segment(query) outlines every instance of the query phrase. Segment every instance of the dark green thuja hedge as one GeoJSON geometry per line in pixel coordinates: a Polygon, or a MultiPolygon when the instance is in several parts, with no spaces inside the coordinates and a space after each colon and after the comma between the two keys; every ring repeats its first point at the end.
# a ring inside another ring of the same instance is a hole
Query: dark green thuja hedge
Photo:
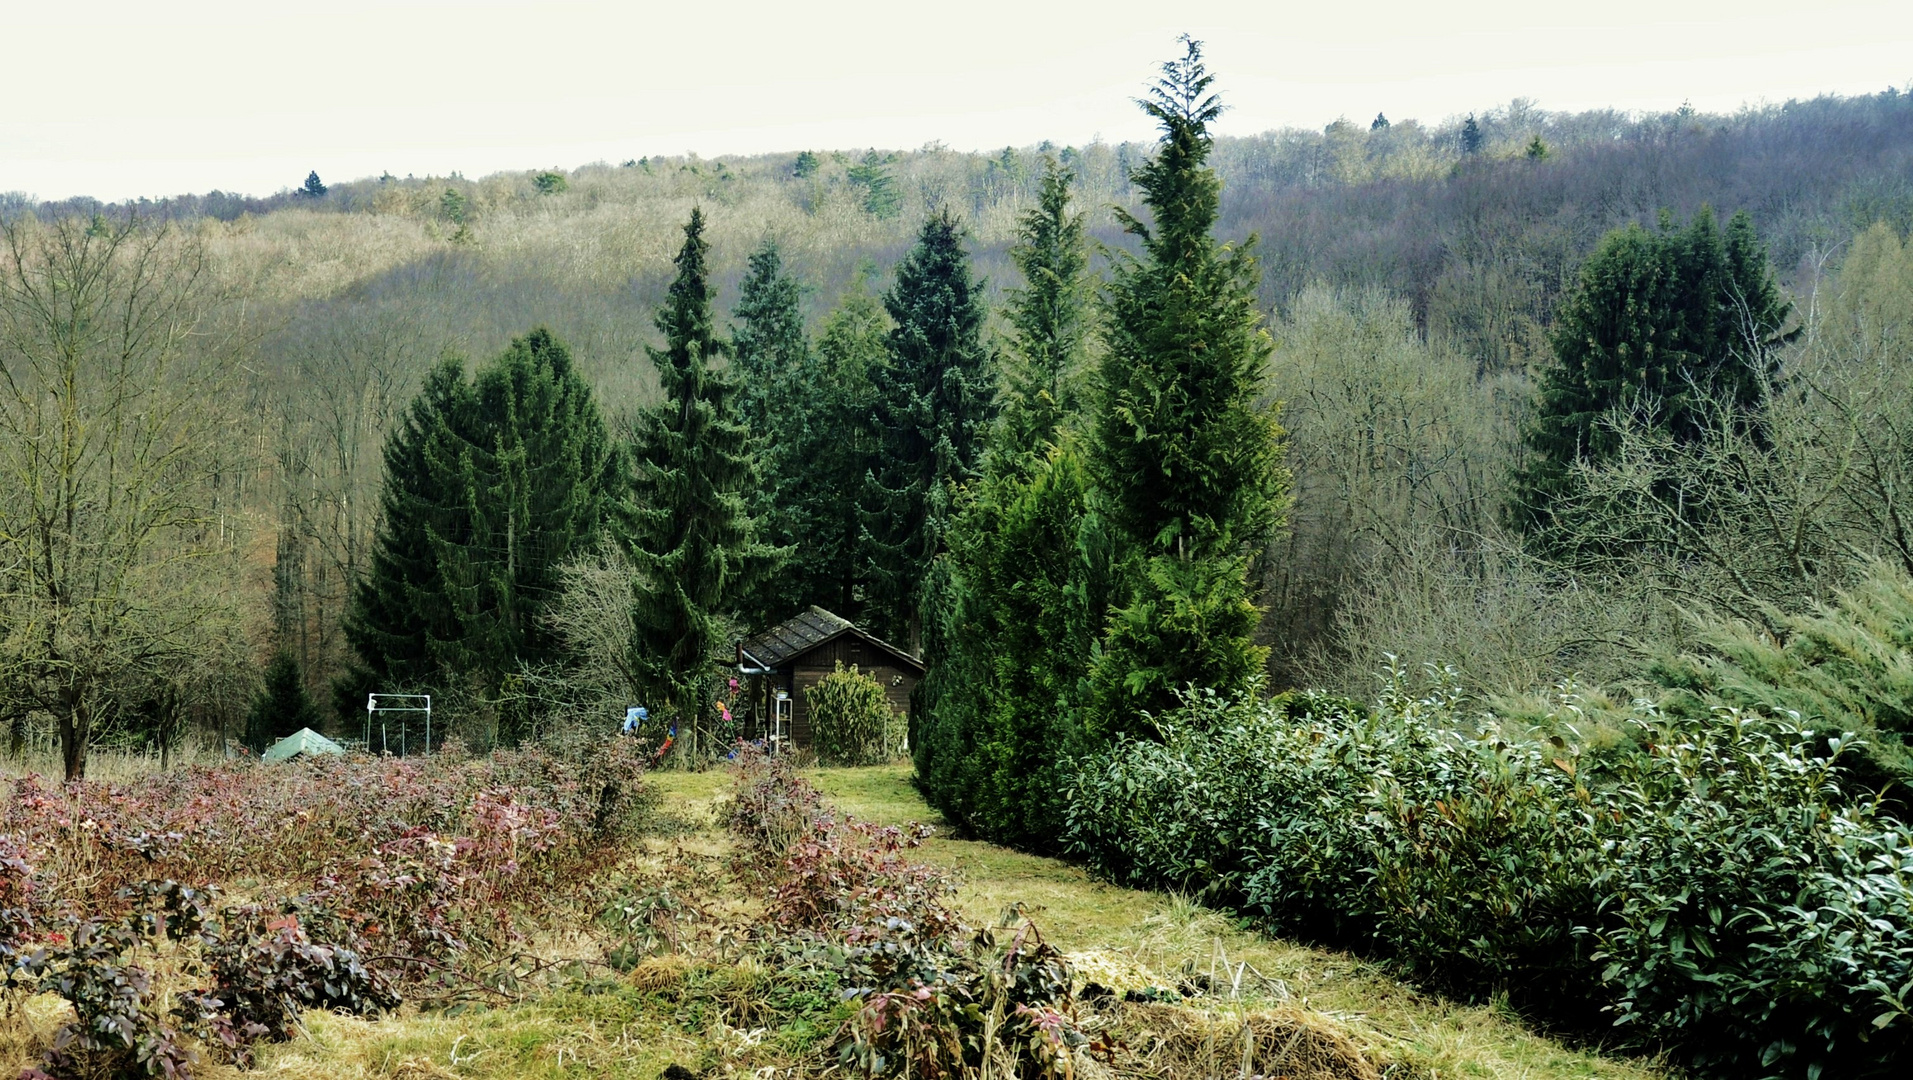
{"type": "Polygon", "coordinates": [[[1124,882],[1189,891],[1266,920],[1273,929],[1394,957],[1426,982],[1466,994],[1502,990],[1558,1023],[1606,1024],[1643,1049],[1667,1048],[1704,1073],[1722,1076],[1858,1077],[1886,1075],[1913,1047],[1913,832],[1840,789],[1852,744],[1757,714],[1726,710],[1704,718],[1671,718],[1643,705],[1630,719],[1636,741],[1596,756],[1561,738],[1507,738],[1494,723],[1465,715],[1454,697],[1393,691],[1371,712],[1334,699],[1194,696],[1158,723],[1162,741],[1125,741],[1082,762],[1070,793],[1069,846],[1097,869],[1124,882]]]}

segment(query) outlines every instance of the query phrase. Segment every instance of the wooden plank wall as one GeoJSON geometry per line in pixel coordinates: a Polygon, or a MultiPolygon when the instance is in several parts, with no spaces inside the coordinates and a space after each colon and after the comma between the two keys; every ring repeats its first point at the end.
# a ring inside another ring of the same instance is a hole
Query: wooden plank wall
{"type": "Polygon", "coordinates": [[[899,714],[908,716],[910,696],[920,677],[912,670],[895,664],[887,652],[850,634],[846,634],[791,659],[791,693],[794,699],[792,714],[792,738],[796,746],[809,746],[811,741],[811,732],[804,691],[834,670],[836,663],[842,662],[846,669],[854,665],[863,673],[875,678],[884,688],[891,707],[899,714]]]}

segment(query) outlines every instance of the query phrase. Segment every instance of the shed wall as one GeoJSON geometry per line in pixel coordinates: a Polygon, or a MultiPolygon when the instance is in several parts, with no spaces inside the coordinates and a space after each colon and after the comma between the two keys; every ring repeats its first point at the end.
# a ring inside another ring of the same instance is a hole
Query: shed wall
{"type": "Polygon", "coordinates": [[[908,716],[911,693],[921,678],[914,670],[896,663],[887,651],[849,633],[792,658],[790,662],[790,690],[793,700],[791,728],[793,743],[798,746],[811,746],[811,728],[805,691],[834,670],[839,661],[847,668],[855,665],[863,673],[875,678],[883,687],[892,709],[900,715],[908,716]]]}

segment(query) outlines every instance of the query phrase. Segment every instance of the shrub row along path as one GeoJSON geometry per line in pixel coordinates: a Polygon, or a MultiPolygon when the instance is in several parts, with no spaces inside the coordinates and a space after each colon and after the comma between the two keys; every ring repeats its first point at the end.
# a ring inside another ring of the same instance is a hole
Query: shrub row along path
{"type": "MultiPolygon", "coordinates": [[[[956,905],[972,924],[987,924],[1017,905],[1074,963],[1079,977],[1123,991],[1178,987],[1195,975],[1207,977],[1212,993],[1192,1004],[1219,1010],[1295,1009],[1348,1038],[1390,1078],[1647,1078],[1665,1075],[1647,1063],[1571,1047],[1530,1031],[1504,1007],[1462,1005],[1417,992],[1358,958],[1263,937],[1178,897],[1108,886],[1069,864],[938,834],[913,855],[962,876],[956,905]]],[[[798,1014],[824,1020],[828,1004],[784,1001],[773,992],[754,1006],[739,1005],[768,985],[764,971],[726,971],[681,956],[643,961],[634,971],[599,978],[596,986],[553,988],[527,994],[521,1003],[459,1012],[404,1012],[379,1020],[309,1015],[306,1037],[265,1050],[256,1076],[350,1080],[358,1078],[629,1077],[653,1080],[677,1063],[713,1078],[778,1075],[781,1065],[818,1064],[812,1050],[828,1033],[798,1014]],[[696,993],[668,985],[696,983],[696,993]]],[[[628,864],[633,875],[699,863],[703,896],[686,884],[686,900],[735,924],[760,909],[720,867],[731,845],[712,810],[730,791],[727,774],[658,772],[646,778],[663,796],[660,826],[628,864]]],[[[907,766],[816,770],[808,776],[843,812],[884,825],[938,820],[915,793],[907,766]]],[[[547,942],[552,952],[581,955],[589,933],[578,931],[547,942]]]]}

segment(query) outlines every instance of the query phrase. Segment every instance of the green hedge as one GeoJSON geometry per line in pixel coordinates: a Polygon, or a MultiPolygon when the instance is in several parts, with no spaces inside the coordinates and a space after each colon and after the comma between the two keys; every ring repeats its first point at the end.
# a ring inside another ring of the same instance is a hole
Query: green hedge
{"type": "Polygon", "coordinates": [[[1461,993],[1501,990],[1561,1023],[1606,1023],[1641,1048],[1667,1046],[1704,1073],[1731,1076],[1882,1076],[1913,1047],[1913,833],[1839,790],[1851,743],[1734,710],[1696,719],[1666,717],[1643,705],[1631,717],[1641,749],[1593,758],[1561,738],[1508,738],[1443,696],[1416,698],[1396,690],[1370,713],[1326,697],[1270,702],[1196,695],[1161,722],[1162,742],[1125,742],[1081,761],[1070,795],[1069,846],[1103,873],[1133,884],[1184,890],[1265,918],[1275,930],[1394,956],[1426,981],[1461,993]]]}

